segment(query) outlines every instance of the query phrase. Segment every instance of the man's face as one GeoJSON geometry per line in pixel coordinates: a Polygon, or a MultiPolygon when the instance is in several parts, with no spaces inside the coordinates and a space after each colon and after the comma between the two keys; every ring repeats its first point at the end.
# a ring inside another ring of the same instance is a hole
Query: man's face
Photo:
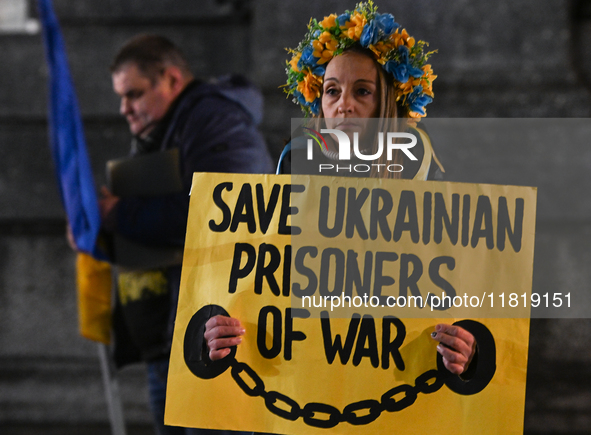
{"type": "Polygon", "coordinates": [[[172,88],[169,78],[166,73],[159,76],[154,84],[149,78],[142,74],[134,63],[129,63],[124,65],[112,75],[113,88],[115,92],[121,99],[120,112],[126,119],[129,125],[131,133],[144,138],[164,116],[176,96],[172,88]]]}

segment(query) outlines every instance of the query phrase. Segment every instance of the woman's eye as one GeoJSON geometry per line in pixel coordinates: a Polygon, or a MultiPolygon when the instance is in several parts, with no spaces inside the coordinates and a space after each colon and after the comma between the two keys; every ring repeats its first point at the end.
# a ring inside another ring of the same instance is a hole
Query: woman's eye
{"type": "Polygon", "coordinates": [[[337,90],[334,88],[327,88],[329,89],[325,90],[325,94],[330,95],[335,95],[337,94],[337,90]]]}
{"type": "Polygon", "coordinates": [[[357,93],[361,95],[370,95],[371,93],[371,91],[365,88],[361,88],[357,90],[357,93]]]}

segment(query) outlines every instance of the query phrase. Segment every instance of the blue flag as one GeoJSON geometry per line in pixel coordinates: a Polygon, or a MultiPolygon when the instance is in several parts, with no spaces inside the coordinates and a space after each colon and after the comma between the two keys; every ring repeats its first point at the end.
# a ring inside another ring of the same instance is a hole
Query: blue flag
{"type": "Polygon", "coordinates": [[[82,251],[89,253],[98,258],[105,258],[97,248],[97,239],[100,227],[100,215],[92,172],[87,152],[82,122],[75,92],[69,69],[65,47],[57,19],[50,0],[38,0],[39,14],[41,22],[49,71],[49,118],[50,146],[62,201],[77,247],[82,251]]]}

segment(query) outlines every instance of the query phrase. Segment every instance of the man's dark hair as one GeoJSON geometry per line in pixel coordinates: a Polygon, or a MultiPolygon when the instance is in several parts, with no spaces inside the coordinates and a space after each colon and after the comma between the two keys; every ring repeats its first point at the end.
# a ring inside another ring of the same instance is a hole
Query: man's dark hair
{"type": "Polygon", "coordinates": [[[164,70],[167,66],[175,66],[179,68],[184,76],[188,77],[192,76],[187,62],[181,50],[177,47],[168,39],[162,36],[145,34],[136,36],[127,42],[125,44],[116,55],[110,67],[111,73],[115,73],[128,63],[132,63],[136,65],[142,74],[154,82],[157,78],[164,70]]]}

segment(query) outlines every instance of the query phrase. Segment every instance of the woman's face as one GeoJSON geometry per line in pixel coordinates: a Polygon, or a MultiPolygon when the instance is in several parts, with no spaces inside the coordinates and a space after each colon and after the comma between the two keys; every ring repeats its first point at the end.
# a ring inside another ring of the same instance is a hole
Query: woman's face
{"type": "Polygon", "coordinates": [[[354,52],[347,52],[334,58],[328,63],[324,77],[322,101],[322,108],[324,116],[327,120],[327,127],[332,128],[347,129],[347,119],[353,118],[378,118],[379,104],[378,81],[378,72],[374,61],[367,56],[354,52]],[[330,118],[336,120],[331,122],[330,118]]]}

